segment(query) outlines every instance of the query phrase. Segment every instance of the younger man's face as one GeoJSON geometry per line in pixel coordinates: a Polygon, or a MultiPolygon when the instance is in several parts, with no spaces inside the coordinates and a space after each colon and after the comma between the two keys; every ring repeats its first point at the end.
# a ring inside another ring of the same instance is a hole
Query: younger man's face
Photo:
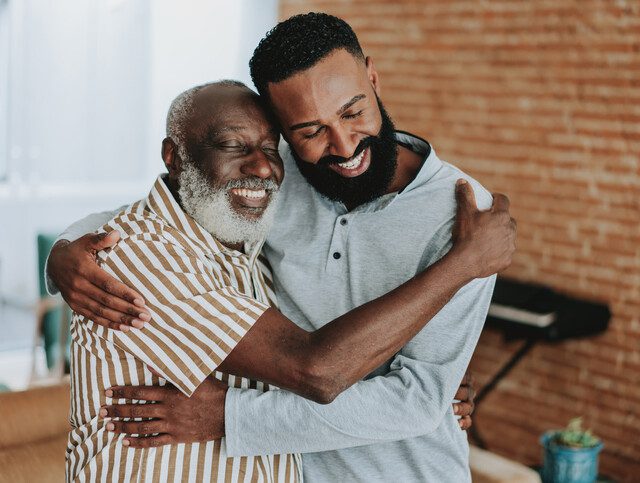
{"type": "Polygon", "coordinates": [[[268,88],[271,102],[282,128],[284,137],[289,143],[300,170],[310,184],[328,198],[342,202],[349,206],[356,206],[371,200],[383,194],[393,178],[396,165],[396,147],[393,124],[378,98],[378,81],[377,74],[370,59],[366,64],[343,49],[337,49],[312,67],[278,83],[270,83],[268,88]]]}

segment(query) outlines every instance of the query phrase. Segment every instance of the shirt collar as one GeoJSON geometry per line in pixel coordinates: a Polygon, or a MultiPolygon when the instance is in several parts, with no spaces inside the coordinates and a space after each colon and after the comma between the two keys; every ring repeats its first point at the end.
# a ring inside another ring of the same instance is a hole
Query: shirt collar
{"type": "Polygon", "coordinates": [[[201,226],[189,215],[185,213],[169,189],[166,183],[166,174],[158,176],[145,201],[150,211],[165,220],[168,224],[187,236],[206,251],[214,254],[223,253],[248,256],[253,263],[262,246],[263,242],[247,247],[247,254],[237,251],[226,246],[220,242],[201,226]]]}
{"type": "MultiPolygon", "coordinates": [[[[351,213],[366,212],[370,212],[382,210],[394,202],[397,198],[426,183],[431,177],[435,175],[442,166],[442,163],[436,155],[435,151],[431,145],[425,140],[408,132],[402,131],[396,131],[395,134],[396,141],[424,158],[422,166],[412,181],[399,192],[390,193],[384,194],[368,203],[356,207],[351,213]]],[[[348,212],[342,203],[336,203],[343,209],[344,213],[348,212]]]]}
{"type": "Polygon", "coordinates": [[[407,132],[401,131],[396,131],[395,135],[398,142],[403,144],[416,153],[424,157],[423,163],[420,169],[414,178],[398,195],[404,194],[419,186],[423,185],[437,173],[443,165],[441,160],[437,156],[435,150],[426,140],[407,132]]]}

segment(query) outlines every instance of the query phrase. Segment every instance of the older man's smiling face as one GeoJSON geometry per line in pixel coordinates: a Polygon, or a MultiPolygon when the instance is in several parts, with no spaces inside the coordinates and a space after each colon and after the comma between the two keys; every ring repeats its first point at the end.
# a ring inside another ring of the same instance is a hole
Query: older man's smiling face
{"type": "Polygon", "coordinates": [[[177,175],[180,201],[185,211],[213,235],[223,242],[232,243],[255,241],[265,235],[273,219],[274,200],[283,177],[283,165],[278,153],[279,134],[260,103],[257,95],[248,89],[240,87],[212,85],[197,91],[192,102],[192,111],[186,123],[184,147],[178,150],[182,157],[177,175]]]}

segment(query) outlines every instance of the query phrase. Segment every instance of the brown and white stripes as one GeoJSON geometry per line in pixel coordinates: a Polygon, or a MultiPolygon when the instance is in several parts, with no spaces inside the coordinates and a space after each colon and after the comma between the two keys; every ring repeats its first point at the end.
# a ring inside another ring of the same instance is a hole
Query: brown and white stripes
{"type": "Polygon", "coordinates": [[[262,383],[217,372],[216,368],[268,307],[276,303],[269,272],[258,258],[260,247],[255,247],[249,255],[226,248],[182,211],[162,179],[158,178],[147,198],[131,205],[103,227],[104,232],[117,229],[122,238],[113,249],[98,254],[100,264],[105,270],[142,293],[153,318],[143,329],[124,332],[105,329],[75,313],[72,325],[72,343],[70,432],[66,456],[68,481],[239,482],[292,482],[301,480],[300,456],[290,454],[231,458],[226,456],[224,439],[205,443],[169,445],[146,449],[127,448],[122,445],[123,436],[106,431],[104,422],[98,415],[101,406],[112,402],[135,403],[140,401],[111,400],[103,394],[112,385],[163,385],[167,380],[189,397],[205,378],[211,375],[235,387],[248,387],[266,390],[274,388],[262,383]],[[162,378],[155,376],[148,368],[153,368],[162,378]]]}

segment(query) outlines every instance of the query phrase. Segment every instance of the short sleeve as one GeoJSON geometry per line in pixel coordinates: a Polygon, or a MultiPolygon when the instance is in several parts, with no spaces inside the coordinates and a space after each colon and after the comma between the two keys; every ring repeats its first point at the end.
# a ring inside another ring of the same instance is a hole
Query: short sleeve
{"type": "Polygon", "coordinates": [[[243,294],[222,280],[222,269],[202,260],[191,251],[179,245],[168,242],[160,236],[152,234],[143,234],[124,239],[108,252],[101,265],[106,271],[141,293],[151,313],[151,321],[142,329],[125,332],[106,329],[106,338],[151,367],[189,397],[203,380],[217,368],[269,306],[243,294]]]}

